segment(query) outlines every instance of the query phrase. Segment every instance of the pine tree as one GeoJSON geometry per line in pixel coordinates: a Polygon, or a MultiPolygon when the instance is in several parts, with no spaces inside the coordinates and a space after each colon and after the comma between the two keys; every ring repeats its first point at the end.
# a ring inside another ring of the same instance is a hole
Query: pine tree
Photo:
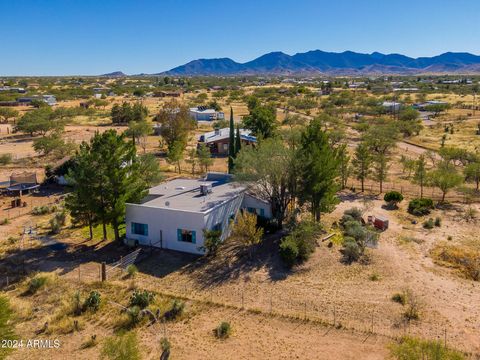
{"type": "Polygon", "coordinates": [[[228,162],[228,172],[232,174],[234,166],[235,150],[235,136],[234,127],[233,114],[233,110],[231,107],[230,118],[230,126],[229,141],[228,162]]]}
{"type": "Polygon", "coordinates": [[[309,204],[313,217],[316,222],[320,221],[321,212],[329,212],[333,210],[333,207],[337,202],[336,192],[338,187],[336,180],[339,173],[339,156],[338,149],[330,147],[328,135],[322,129],[322,123],[317,119],[313,119],[302,133],[300,154],[301,160],[300,198],[301,202],[309,204]]]}
{"type": "Polygon", "coordinates": [[[75,217],[75,211],[80,210],[78,206],[80,200],[84,199],[85,209],[81,209],[83,214],[91,211],[103,226],[103,237],[107,237],[106,225],[111,223],[117,242],[120,238],[119,227],[125,218],[126,202],[137,202],[146,194],[147,183],[140,172],[134,144],[130,141],[125,141],[125,136],[117,134],[116,130],[109,130],[101,134],[97,132],[89,143],[84,142],[75,158],[76,164],[75,170],[69,174],[72,183],[76,184],[73,189],[74,195],[78,201],[72,200],[70,210],[75,217]]]}
{"type": "Polygon", "coordinates": [[[236,132],[235,143],[235,159],[241,148],[241,139],[239,125],[237,124],[236,132]]]}

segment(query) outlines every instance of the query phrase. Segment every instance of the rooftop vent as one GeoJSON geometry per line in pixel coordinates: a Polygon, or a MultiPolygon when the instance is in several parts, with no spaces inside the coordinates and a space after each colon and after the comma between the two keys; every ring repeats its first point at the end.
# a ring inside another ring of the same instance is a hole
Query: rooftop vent
{"type": "Polygon", "coordinates": [[[201,184],[200,187],[200,192],[202,195],[206,195],[212,192],[212,184],[201,184]]]}

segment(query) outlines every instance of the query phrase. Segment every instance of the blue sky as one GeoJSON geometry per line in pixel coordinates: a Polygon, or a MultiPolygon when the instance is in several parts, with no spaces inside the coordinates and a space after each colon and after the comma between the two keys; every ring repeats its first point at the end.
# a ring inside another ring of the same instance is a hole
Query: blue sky
{"type": "Polygon", "coordinates": [[[435,55],[448,51],[463,51],[480,54],[480,27],[478,21],[480,14],[480,1],[475,0],[269,0],[39,0],[0,0],[0,75],[93,75],[119,70],[128,74],[160,72],[198,58],[229,57],[242,63],[271,51],[282,51],[289,54],[317,49],[340,52],[347,50],[369,53],[375,51],[386,53],[400,53],[414,57],[435,55]]]}

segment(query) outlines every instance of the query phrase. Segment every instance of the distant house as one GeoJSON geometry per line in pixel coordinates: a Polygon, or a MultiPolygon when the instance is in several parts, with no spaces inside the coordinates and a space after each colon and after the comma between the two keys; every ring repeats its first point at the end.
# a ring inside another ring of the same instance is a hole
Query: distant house
{"type": "Polygon", "coordinates": [[[413,108],[414,108],[420,111],[425,111],[427,110],[429,106],[436,105],[448,106],[448,102],[436,100],[431,100],[423,103],[419,103],[413,104],[413,108]]]}
{"type": "Polygon", "coordinates": [[[42,96],[35,95],[37,96],[25,97],[21,97],[17,99],[17,102],[21,104],[29,104],[34,101],[36,100],[40,100],[51,106],[53,106],[57,104],[56,96],[52,95],[40,95],[42,96]]]}
{"type": "Polygon", "coordinates": [[[199,106],[199,107],[190,108],[189,111],[190,115],[194,120],[199,121],[208,121],[223,120],[224,118],[224,114],[223,112],[219,112],[213,109],[209,109],[209,108],[203,106],[199,106]]]}
{"type": "Polygon", "coordinates": [[[382,107],[383,107],[389,112],[398,112],[400,109],[402,105],[401,103],[390,101],[385,101],[382,103],[382,107]]]}
{"type": "MultiPolygon", "coordinates": [[[[209,147],[211,154],[220,155],[226,155],[228,154],[230,130],[229,128],[222,128],[200,135],[198,138],[198,144],[205,143],[209,147]]],[[[255,136],[251,135],[251,131],[246,129],[240,129],[240,135],[241,143],[245,145],[251,145],[256,144],[257,140],[255,136]]]]}
{"type": "Polygon", "coordinates": [[[182,93],[181,91],[158,91],[160,92],[156,92],[152,95],[155,97],[179,97],[183,94],[182,93]]]}
{"type": "Polygon", "coordinates": [[[229,236],[231,223],[241,209],[259,214],[265,218],[272,219],[271,205],[246,193],[246,187],[231,181],[231,175],[219,173],[210,173],[203,179],[175,179],[164,183],[150,189],[148,195],[138,204],[127,204],[126,211],[126,239],[137,241],[139,244],[197,254],[204,254],[204,230],[220,230],[222,240],[229,236]]]}

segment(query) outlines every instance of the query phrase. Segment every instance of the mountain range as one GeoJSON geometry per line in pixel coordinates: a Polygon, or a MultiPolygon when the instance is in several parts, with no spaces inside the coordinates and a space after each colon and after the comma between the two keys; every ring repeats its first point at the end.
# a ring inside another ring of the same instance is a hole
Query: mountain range
{"type": "Polygon", "coordinates": [[[327,52],[319,50],[308,51],[308,52],[289,55],[282,52],[272,52],[261,56],[253,60],[243,63],[239,63],[229,58],[200,59],[191,61],[186,64],[158,74],[180,76],[222,76],[245,75],[355,75],[380,74],[397,74],[402,75],[447,73],[452,74],[471,74],[480,73],[480,56],[464,52],[449,52],[436,56],[414,58],[399,54],[384,54],[377,52],[366,54],[347,51],[341,53],[327,52]]]}

